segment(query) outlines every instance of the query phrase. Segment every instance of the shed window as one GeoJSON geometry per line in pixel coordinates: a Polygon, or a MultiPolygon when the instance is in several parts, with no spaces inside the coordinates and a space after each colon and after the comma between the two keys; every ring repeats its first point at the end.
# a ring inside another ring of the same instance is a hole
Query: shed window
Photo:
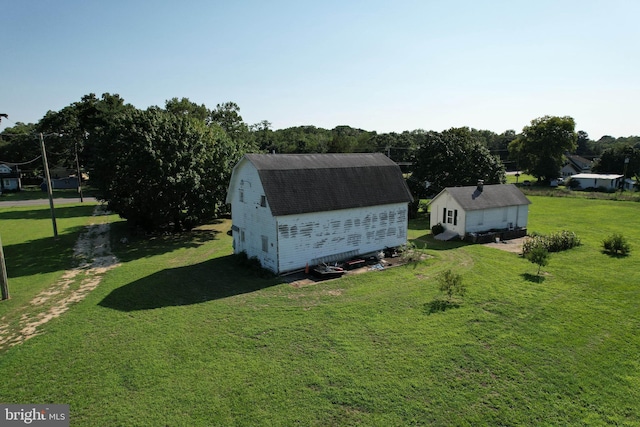
{"type": "Polygon", "coordinates": [[[446,220],[445,220],[447,224],[453,224],[454,226],[457,225],[457,217],[458,213],[457,209],[451,210],[447,210],[445,207],[445,211],[446,215],[445,216],[446,220]]]}
{"type": "Polygon", "coordinates": [[[261,236],[262,240],[262,251],[264,252],[268,252],[268,237],[266,236],[261,236]]]}
{"type": "Polygon", "coordinates": [[[265,207],[266,207],[266,199],[265,195],[261,195],[260,202],[260,206],[265,207]]]}

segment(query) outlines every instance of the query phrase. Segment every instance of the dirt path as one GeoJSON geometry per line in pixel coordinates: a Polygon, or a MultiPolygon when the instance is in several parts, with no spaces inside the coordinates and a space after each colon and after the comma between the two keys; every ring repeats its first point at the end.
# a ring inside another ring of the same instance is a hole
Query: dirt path
{"type": "Polygon", "coordinates": [[[523,243],[528,237],[523,237],[521,238],[501,241],[497,243],[487,243],[483,245],[489,247],[490,247],[514,253],[522,254],[522,249],[523,243]]]}
{"type": "Polygon", "coordinates": [[[20,316],[19,321],[9,325],[4,317],[0,321],[0,349],[19,344],[30,338],[39,334],[39,327],[67,311],[72,304],[81,301],[94,289],[98,286],[106,272],[118,266],[118,261],[111,251],[109,236],[110,225],[105,216],[110,214],[99,204],[95,209],[93,214],[94,218],[93,222],[87,226],[80,236],[74,248],[74,257],[78,267],[67,270],[59,280],[33,298],[20,316]]]}

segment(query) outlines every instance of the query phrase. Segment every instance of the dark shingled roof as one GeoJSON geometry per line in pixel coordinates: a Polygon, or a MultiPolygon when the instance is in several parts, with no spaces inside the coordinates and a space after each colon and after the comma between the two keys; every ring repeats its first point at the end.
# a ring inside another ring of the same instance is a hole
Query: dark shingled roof
{"type": "Polygon", "coordinates": [[[395,203],[407,203],[413,200],[398,165],[381,153],[364,153],[360,154],[249,154],[245,156],[257,169],[270,207],[274,216],[336,210],[395,203]]]}
{"type": "Polygon", "coordinates": [[[529,204],[531,203],[525,195],[513,184],[498,184],[494,185],[484,185],[481,192],[477,186],[449,187],[442,191],[446,191],[456,200],[465,211],[477,210],[529,204]]]}

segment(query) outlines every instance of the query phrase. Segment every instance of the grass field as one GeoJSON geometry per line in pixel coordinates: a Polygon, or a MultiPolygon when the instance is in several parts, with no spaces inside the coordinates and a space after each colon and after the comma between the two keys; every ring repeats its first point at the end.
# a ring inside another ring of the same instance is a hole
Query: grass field
{"type": "Polygon", "coordinates": [[[523,173],[520,173],[519,177],[512,174],[510,174],[506,175],[506,183],[513,184],[521,184],[525,181],[528,180],[531,184],[535,184],[538,180],[532,175],[527,174],[523,173]]]}
{"type": "MultiPolygon", "coordinates": [[[[27,200],[47,199],[48,193],[42,191],[39,186],[24,186],[20,192],[6,192],[1,194],[0,201],[27,200]]],[[[60,199],[79,199],[79,194],[76,189],[54,189],[52,192],[53,198],[60,199]]],[[[84,197],[94,197],[96,193],[91,187],[83,187],[82,192],[84,197]]]]}
{"type": "MultiPolygon", "coordinates": [[[[409,236],[431,257],[423,262],[296,288],[277,279],[261,279],[237,267],[231,252],[228,221],[221,221],[189,235],[120,242],[126,227],[113,216],[113,247],[123,265],[109,272],[100,286],[61,317],[46,324],[42,334],[0,354],[0,401],[8,403],[69,403],[73,425],[91,426],[420,425],[640,425],[640,250],[639,203],[629,202],[531,196],[529,231],[545,233],[567,229],[578,233],[584,245],[552,256],[540,281],[534,279],[537,267],[514,254],[482,246],[434,242],[428,234],[426,220],[412,221],[409,236]],[[469,290],[460,307],[428,315],[427,306],[438,294],[434,276],[449,267],[461,274],[469,290]],[[634,246],[630,256],[616,259],[601,253],[601,240],[612,232],[622,232],[634,246]]],[[[9,316],[72,263],[69,249],[81,226],[89,221],[89,207],[72,205],[63,220],[61,240],[53,243],[42,211],[35,209],[0,210],[0,230],[5,247],[13,300],[0,303],[0,317],[9,316]]]]}

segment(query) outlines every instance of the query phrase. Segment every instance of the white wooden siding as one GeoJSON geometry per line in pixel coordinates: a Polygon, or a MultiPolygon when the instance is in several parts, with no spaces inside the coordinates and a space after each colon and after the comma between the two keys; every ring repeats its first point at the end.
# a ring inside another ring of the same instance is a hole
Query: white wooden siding
{"type": "Polygon", "coordinates": [[[506,229],[511,227],[515,228],[520,227],[526,227],[528,219],[528,205],[521,205],[519,206],[512,206],[500,208],[470,211],[466,213],[466,229],[461,234],[473,232],[482,232],[494,229],[506,229]]]}
{"type": "Polygon", "coordinates": [[[234,243],[234,253],[246,252],[248,257],[256,257],[264,268],[276,271],[277,267],[277,248],[276,221],[272,216],[267,202],[266,206],[261,206],[261,200],[264,195],[264,191],[258,173],[250,163],[245,162],[236,173],[238,178],[234,186],[229,187],[238,194],[229,194],[227,199],[231,201],[232,211],[232,218],[234,229],[233,235],[234,243]],[[263,236],[266,237],[268,251],[263,251],[263,236]],[[244,241],[242,241],[242,233],[244,233],[244,241]],[[239,199],[242,192],[242,201],[239,199]]]}
{"type": "Polygon", "coordinates": [[[572,176],[571,179],[577,181],[580,189],[593,188],[598,188],[603,187],[608,190],[614,190],[618,188],[619,184],[619,179],[601,178],[583,178],[572,176]]]}
{"type": "Polygon", "coordinates": [[[430,206],[430,228],[439,223],[444,226],[446,230],[451,230],[463,237],[466,233],[475,232],[482,232],[494,229],[508,229],[510,225],[515,228],[520,227],[526,227],[528,219],[528,205],[512,206],[491,209],[479,210],[474,210],[465,212],[457,202],[447,193],[442,193],[438,198],[433,200],[430,206]],[[457,224],[449,224],[444,213],[444,209],[453,211],[457,210],[457,224]]]}
{"type": "Polygon", "coordinates": [[[279,256],[278,272],[291,271],[333,256],[353,254],[366,254],[389,247],[399,246],[407,242],[407,204],[394,204],[325,212],[318,212],[277,217],[279,256]]]}
{"type": "Polygon", "coordinates": [[[457,202],[447,193],[443,193],[436,199],[433,202],[430,206],[431,211],[430,214],[430,228],[439,223],[443,225],[446,230],[452,230],[460,235],[464,235],[465,226],[467,221],[465,217],[465,212],[457,202]],[[447,218],[444,213],[444,208],[448,211],[457,211],[457,220],[455,224],[447,222],[447,218]]]}

